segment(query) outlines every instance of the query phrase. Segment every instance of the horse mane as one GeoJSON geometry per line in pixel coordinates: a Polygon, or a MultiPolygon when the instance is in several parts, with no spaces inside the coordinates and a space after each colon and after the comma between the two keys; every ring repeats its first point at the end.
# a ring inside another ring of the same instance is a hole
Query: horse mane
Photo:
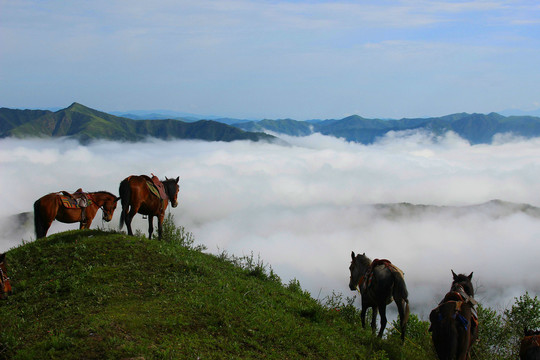
{"type": "Polygon", "coordinates": [[[372,260],[364,254],[358,254],[356,255],[356,259],[360,261],[363,264],[369,267],[372,262],[372,260]]]}
{"type": "Polygon", "coordinates": [[[115,197],[117,196],[107,191],[96,191],[94,192],[88,192],[91,194],[100,193],[102,193],[115,197]]]}

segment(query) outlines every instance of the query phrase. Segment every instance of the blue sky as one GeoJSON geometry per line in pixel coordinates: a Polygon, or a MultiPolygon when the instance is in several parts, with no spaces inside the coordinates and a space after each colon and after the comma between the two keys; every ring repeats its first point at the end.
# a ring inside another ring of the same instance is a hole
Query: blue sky
{"type": "Polygon", "coordinates": [[[369,117],[414,117],[436,116],[465,111],[485,113],[513,108],[527,110],[540,109],[540,4],[536,1],[283,1],[228,0],[82,1],[0,1],[0,106],[15,108],[37,108],[66,107],[75,101],[103,111],[166,109],[199,114],[246,118],[339,118],[353,114],[369,117]]]}

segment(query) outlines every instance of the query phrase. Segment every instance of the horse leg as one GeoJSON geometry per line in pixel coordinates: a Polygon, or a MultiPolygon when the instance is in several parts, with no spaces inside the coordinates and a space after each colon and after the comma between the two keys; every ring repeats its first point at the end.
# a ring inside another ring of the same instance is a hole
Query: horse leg
{"type": "Polygon", "coordinates": [[[128,235],[133,235],[131,224],[133,217],[137,214],[138,208],[136,208],[133,206],[132,205],[130,209],[127,213],[125,217],[125,223],[128,230],[128,235]]]}
{"type": "Polygon", "coordinates": [[[152,238],[153,228],[153,217],[152,215],[148,215],[148,223],[149,225],[148,230],[149,232],[148,239],[150,239],[152,238]]]}
{"type": "Polygon", "coordinates": [[[362,304],[361,315],[361,320],[362,326],[365,330],[366,325],[365,323],[366,313],[368,308],[363,305],[362,304]]]}
{"type": "MultiPolygon", "coordinates": [[[[93,220],[94,219],[87,218],[85,222],[84,229],[89,229],[93,220]]],[[[81,226],[82,226],[83,226],[82,223],[81,221],[81,226]]],[[[82,229],[83,227],[80,228],[82,229]]]]}
{"type": "Polygon", "coordinates": [[[377,312],[377,306],[374,306],[370,309],[372,309],[372,317],[371,324],[372,332],[374,333],[376,332],[376,328],[377,312]]]}
{"type": "Polygon", "coordinates": [[[158,214],[158,240],[161,240],[162,238],[162,232],[163,228],[162,227],[164,216],[164,215],[162,212],[159,216],[158,214]]]}
{"type": "Polygon", "coordinates": [[[386,304],[379,304],[378,309],[379,307],[379,313],[381,318],[380,322],[381,324],[379,332],[378,337],[382,338],[382,336],[387,324],[386,309],[386,304]]]}
{"type": "Polygon", "coordinates": [[[46,237],[47,233],[49,229],[52,224],[53,220],[50,221],[46,221],[42,223],[42,227],[38,230],[40,230],[38,235],[37,233],[37,237],[38,239],[41,238],[46,237]]]}

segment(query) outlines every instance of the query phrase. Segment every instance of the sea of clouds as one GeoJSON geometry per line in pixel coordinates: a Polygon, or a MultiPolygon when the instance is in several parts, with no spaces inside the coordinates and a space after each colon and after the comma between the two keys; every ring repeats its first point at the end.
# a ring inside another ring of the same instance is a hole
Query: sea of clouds
{"type": "MultiPolygon", "coordinates": [[[[348,288],[350,252],[365,252],[370,258],[387,258],[403,270],[409,290],[412,311],[425,318],[451,285],[451,270],[468,274],[473,271],[478,301],[501,310],[526,291],[533,295],[540,294],[537,257],[540,252],[540,218],[533,213],[517,210],[505,203],[491,202],[479,207],[470,206],[496,199],[540,207],[540,139],[527,140],[505,136],[498,137],[492,145],[471,145],[453,133],[438,137],[419,132],[389,133],[372,145],[363,145],[317,134],[306,137],[280,137],[290,145],[240,141],[229,143],[218,142],[149,140],[143,143],[95,142],[85,147],[72,140],[40,140],[0,139],[0,252],[35,238],[30,222],[18,229],[13,215],[32,211],[33,202],[43,195],[61,190],[73,191],[80,187],[87,191],[105,190],[117,194],[120,181],[130,175],[155,173],[159,178],[180,176],[179,207],[170,210],[177,223],[193,233],[197,243],[205,244],[211,254],[225,252],[239,256],[254,254],[272,267],[285,284],[294,278],[316,298],[322,299],[333,292],[354,296],[348,288]]],[[[118,227],[118,210],[111,223],[103,223],[99,212],[92,227],[118,227]]],[[[49,233],[78,228],[77,224],[55,223],[49,233]]],[[[134,222],[136,228],[147,233],[147,224],[139,214],[134,222]]]]}

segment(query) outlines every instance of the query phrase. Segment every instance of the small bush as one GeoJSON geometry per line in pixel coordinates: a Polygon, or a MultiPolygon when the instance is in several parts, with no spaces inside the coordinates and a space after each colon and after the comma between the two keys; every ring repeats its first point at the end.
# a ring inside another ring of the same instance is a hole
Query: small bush
{"type": "Polygon", "coordinates": [[[164,220],[162,224],[162,240],[171,243],[175,242],[182,246],[191,250],[200,251],[207,250],[206,246],[202,245],[194,245],[195,241],[193,234],[190,232],[186,231],[184,227],[175,225],[174,220],[174,216],[169,212],[164,220]]]}

